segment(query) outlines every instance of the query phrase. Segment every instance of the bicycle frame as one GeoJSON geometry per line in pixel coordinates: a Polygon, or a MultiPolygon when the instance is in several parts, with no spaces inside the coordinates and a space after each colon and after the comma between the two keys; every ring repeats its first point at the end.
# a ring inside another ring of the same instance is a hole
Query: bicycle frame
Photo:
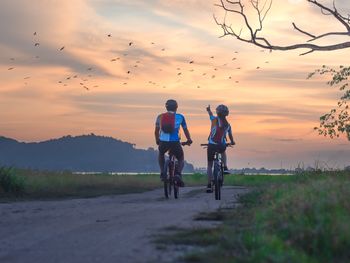
{"type": "MultiPolygon", "coordinates": [[[[177,199],[179,194],[179,188],[180,186],[178,181],[176,178],[176,172],[178,168],[177,160],[174,154],[173,155],[170,149],[168,152],[168,159],[165,163],[164,171],[166,172],[166,177],[164,181],[164,192],[166,199],[167,197],[168,199],[171,194],[172,188],[174,191],[174,198],[177,199]]],[[[181,144],[182,146],[189,145],[191,145],[186,142],[182,142],[181,144]]]]}
{"type": "MultiPolygon", "coordinates": [[[[223,184],[224,178],[224,166],[221,153],[217,152],[215,152],[213,163],[213,167],[212,176],[213,174],[212,183],[212,187],[214,187],[215,199],[217,200],[221,200],[221,188],[223,184]]],[[[201,146],[208,147],[208,144],[201,144],[201,146]]],[[[231,146],[228,144],[226,144],[226,146],[231,146]]]]}
{"type": "Polygon", "coordinates": [[[174,191],[174,198],[177,199],[178,197],[179,191],[179,187],[178,182],[175,178],[175,174],[177,167],[177,160],[175,156],[170,152],[169,151],[169,155],[168,159],[165,164],[166,178],[164,181],[164,189],[165,197],[168,198],[170,197],[173,189],[174,191]]]}

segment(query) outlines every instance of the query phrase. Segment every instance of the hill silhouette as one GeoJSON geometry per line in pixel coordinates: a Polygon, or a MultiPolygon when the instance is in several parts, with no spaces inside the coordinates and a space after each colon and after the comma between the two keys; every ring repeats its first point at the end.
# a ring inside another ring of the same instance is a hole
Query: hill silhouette
{"type": "MultiPolygon", "coordinates": [[[[68,135],[58,139],[53,139],[46,141],[29,143],[19,142],[13,139],[4,137],[0,137],[0,166],[12,166],[20,168],[41,169],[57,171],[65,170],[87,172],[158,172],[157,156],[158,152],[152,148],[146,150],[140,149],[136,149],[134,144],[115,139],[111,137],[99,136],[92,134],[73,137],[68,135]]],[[[190,172],[194,170],[193,165],[186,163],[185,167],[185,171],[190,172]]]]}

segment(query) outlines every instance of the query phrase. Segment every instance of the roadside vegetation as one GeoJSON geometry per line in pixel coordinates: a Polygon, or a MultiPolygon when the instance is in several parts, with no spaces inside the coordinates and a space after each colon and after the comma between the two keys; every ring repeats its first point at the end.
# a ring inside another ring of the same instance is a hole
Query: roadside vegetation
{"type": "MultiPolygon", "coordinates": [[[[158,174],[137,174],[133,175],[129,174],[120,175],[102,174],[75,174],[69,171],[59,172],[43,171],[23,169],[7,168],[0,168],[0,201],[32,200],[37,199],[53,199],[68,198],[91,197],[116,194],[137,193],[163,187],[158,174]]],[[[183,175],[187,186],[204,185],[206,181],[205,176],[201,174],[195,174],[191,175],[183,175]]]]}
{"type": "Polygon", "coordinates": [[[249,194],[240,197],[241,207],[233,210],[222,210],[215,213],[199,216],[196,220],[222,220],[223,224],[216,228],[212,229],[179,230],[175,233],[161,237],[158,241],[162,244],[181,245],[199,247],[185,256],[183,261],[190,262],[349,262],[350,256],[350,176],[349,172],[333,172],[331,173],[313,173],[288,176],[232,176],[228,179],[240,184],[254,186],[249,194]]]}
{"type": "Polygon", "coordinates": [[[0,200],[6,201],[19,200],[44,199],[72,198],[77,197],[94,197],[104,195],[117,194],[134,193],[152,190],[160,187],[159,176],[153,175],[120,175],[98,174],[74,174],[70,172],[54,172],[0,168],[0,200]]]}

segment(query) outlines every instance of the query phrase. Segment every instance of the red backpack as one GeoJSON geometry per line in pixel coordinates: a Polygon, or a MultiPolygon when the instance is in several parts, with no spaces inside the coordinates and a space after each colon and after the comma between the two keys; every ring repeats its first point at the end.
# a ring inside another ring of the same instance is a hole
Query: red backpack
{"type": "Polygon", "coordinates": [[[222,143],[223,139],[223,138],[225,135],[225,125],[224,127],[220,127],[219,124],[218,118],[216,121],[216,125],[215,134],[212,135],[212,139],[214,142],[219,144],[222,143]]]}
{"type": "Polygon", "coordinates": [[[160,118],[161,130],[165,133],[172,133],[175,129],[175,113],[166,112],[168,113],[163,113],[160,118]]]}

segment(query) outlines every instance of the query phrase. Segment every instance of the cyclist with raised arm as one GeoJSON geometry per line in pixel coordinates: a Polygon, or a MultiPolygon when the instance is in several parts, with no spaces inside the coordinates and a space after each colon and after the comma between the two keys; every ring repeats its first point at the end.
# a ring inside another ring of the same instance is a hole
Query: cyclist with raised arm
{"type": "Polygon", "coordinates": [[[178,161],[179,170],[177,176],[181,187],[185,186],[182,180],[182,172],[184,165],[184,154],[180,140],[179,131],[180,133],[180,127],[182,127],[187,140],[186,144],[191,145],[192,143],[191,137],[186,123],[185,118],[182,114],[177,113],[178,105],[175,100],[169,99],[165,105],[167,112],[161,114],[157,116],[155,127],[155,139],[158,146],[159,152],[159,156],[158,158],[160,170],[160,177],[163,181],[166,177],[164,170],[165,163],[165,159],[164,154],[170,150],[174,154],[178,161]]]}
{"type": "Polygon", "coordinates": [[[207,164],[207,174],[208,178],[207,193],[211,193],[212,191],[211,183],[212,179],[212,170],[214,158],[216,152],[221,153],[222,158],[224,165],[224,173],[228,174],[229,172],[227,166],[226,145],[226,138],[228,134],[230,141],[230,145],[235,145],[235,142],[233,138],[232,131],[231,127],[226,118],[229,114],[229,110],[227,106],[223,105],[219,105],[216,109],[217,116],[214,116],[211,109],[209,104],[207,108],[206,108],[210,118],[211,124],[211,129],[210,134],[208,138],[207,159],[208,163],[207,164]]]}

